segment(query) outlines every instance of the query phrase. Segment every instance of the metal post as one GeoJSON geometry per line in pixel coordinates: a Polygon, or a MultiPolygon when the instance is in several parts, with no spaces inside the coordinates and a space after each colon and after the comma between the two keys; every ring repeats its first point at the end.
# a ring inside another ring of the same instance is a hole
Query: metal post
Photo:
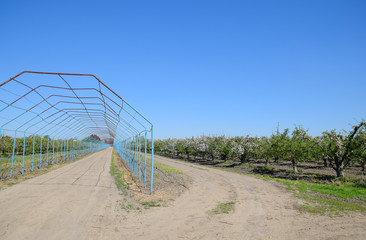
{"type": "Polygon", "coordinates": [[[32,160],[32,173],[34,169],[34,158],[35,144],[35,135],[33,135],[33,145],[32,160]]]}
{"type": "Polygon", "coordinates": [[[14,161],[15,148],[16,142],[16,132],[17,132],[15,129],[14,138],[13,146],[12,155],[11,167],[10,174],[10,178],[12,178],[13,163],[14,161]]]}
{"type": "Polygon", "coordinates": [[[138,166],[138,138],[136,134],[135,139],[135,161],[136,169],[135,167],[136,172],[136,176],[138,179],[138,171],[139,173],[138,166]]]}
{"type": "Polygon", "coordinates": [[[146,189],[146,167],[147,159],[146,161],[147,149],[147,132],[145,132],[145,150],[144,165],[144,186],[146,189]]]}
{"type": "Polygon", "coordinates": [[[133,140],[133,171],[136,176],[136,139],[134,135],[133,140]]]}
{"type": "Polygon", "coordinates": [[[61,164],[63,161],[63,151],[62,153],[63,149],[63,144],[64,146],[63,141],[61,138],[61,145],[60,154],[60,158],[61,162],[60,160],[61,164]]]}
{"type": "Polygon", "coordinates": [[[141,137],[139,134],[138,139],[139,144],[138,145],[139,149],[138,152],[139,150],[138,154],[139,168],[138,166],[139,175],[138,173],[139,177],[139,181],[141,182],[141,137]]]}
{"type": "Polygon", "coordinates": [[[54,163],[54,137],[53,139],[53,146],[52,159],[52,166],[54,163]]]}
{"type": "Polygon", "coordinates": [[[65,158],[65,140],[61,139],[61,154],[60,152],[61,158],[61,163],[64,162],[65,158]]]}
{"type": "Polygon", "coordinates": [[[152,146],[150,147],[152,147],[151,158],[151,176],[150,189],[150,193],[152,193],[153,189],[153,181],[154,165],[154,147],[153,132],[153,128],[151,128],[151,142],[152,146]]]}
{"type": "Polygon", "coordinates": [[[57,149],[56,162],[58,164],[59,150],[59,139],[57,139],[57,149]]]}
{"type": "Polygon", "coordinates": [[[66,146],[64,138],[62,141],[63,145],[63,151],[62,158],[62,162],[65,162],[66,156],[66,146]]]}
{"type": "Polygon", "coordinates": [[[40,164],[39,162],[40,166],[39,164],[41,170],[42,166],[42,144],[43,138],[44,137],[40,136],[41,137],[40,146],[40,164]]]}
{"type": "Polygon", "coordinates": [[[74,152],[73,154],[74,146],[74,142],[75,141],[71,140],[72,142],[70,144],[70,158],[73,159],[73,158],[74,152]]]}
{"type": "Polygon", "coordinates": [[[24,174],[24,168],[25,154],[26,141],[25,138],[26,140],[25,133],[24,131],[23,146],[23,154],[22,169],[22,174],[24,174]]]}
{"type": "Polygon", "coordinates": [[[49,159],[48,158],[49,154],[48,150],[49,152],[49,134],[48,136],[47,145],[47,149],[46,162],[46,166],[48,166],[48,163],[49,159]]]}

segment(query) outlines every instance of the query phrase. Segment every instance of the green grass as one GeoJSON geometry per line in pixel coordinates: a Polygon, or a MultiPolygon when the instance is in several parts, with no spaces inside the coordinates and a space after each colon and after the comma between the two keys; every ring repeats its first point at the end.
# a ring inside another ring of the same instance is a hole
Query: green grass
{"type": "Polygon", "coordinates": [[[141,202],[141,205],[143,205],[145,209],[148,209],[152,207],[159,207],[161,206],[160,202],[156,201],[148,201],[146,202],[141,202]]]}
{"type": "MultiPolygon", "coordinates": [[[[122,179],[122,173],[115,164],[114,154],[112,154],[110,172],[110,174],[114,177],[116,186],[124,197],[123,201],[120,202],[120,207],[128,212],[135,210],[140,211],[143,209],[149,209],[154,207],[158,207],[165,206],[164,201],[160,200],[156,201],[144,201],[140,198],[137,198],[133,193],[129,192],[129,189],[126,183],[122,179]]],[[[159,163],[155,162],[155,167],[159,168],[163,172],[169,173],[173,173],[180,172],[180,170],[175,169],[169,166],[159,163]]],[[[154,175],[158,175],[155,172],[154,175]]]]}
{"type": "Polygon", "coordinates": [[[301,193],[319,193],[328,195],[336,197],[342,199],[361,199],[366,200],[366,188],[357,184],[351,183],[346,183],[343,185],[332,185],[313,183],[309,183],[304,181],[298,180],[286,180],[277,178],[265,177],[263,178],[271,179],[286,185],[286,186],[294,188],[301,193]]]}
{"type": "Polygon", "coordinates": [[[306,201],[306,203],[300,207],[300,211],[305,211],[317,214],[333,216],[339,216],[348,211],[357,211],[366,214],[366,192],[366,188],[362,185],[350,182],[336,182],[330,185],[323,184],[311,183],[299,180],[288,180],[263,176],[258,176],[259,178],[274,180],[283,184],[286,185],[287,189],[294,192],[296,196],[306,201]]]}
{"type": "MultiPolygon", "coordinates": [[[[181,170],[177,169],[176,169],[172,167],[156,161],[154,161],[154,167],[165,173],[169,174],[180,173],[184,173],[181,170]]],[[[147,163],[151,165],[151,161],[148,157],[147,159],[147,163]]]]}
{"type": "Polygon", "coordinates": [[[239,166],[245,166],[250,168],[254,168],[255,166],[249,163],[240,163],[239,166]]]}
{"type": "Polygon", "coordinates": [[[366,207],[353,203],[345,202],[335,199],[330,199],[323,196],[317,196],[301,193],[303,194],[297,194],[295,195],[307,201],[306,203],[300,206],[299,210],[308,212],[316,214],[334,216],[342,216],[342,213],[352,211],[357,211],[362,213],[366,213],[366,207]]]}
{"type": "Polygon", "coordinates": [[[169,174],[170,173],[182,173],[182,171],[178,169],[176,169],[170,166],[157,162],[154,163],[156,168],[157,168],[161,171],[169,174]]]}
{"type": "Polygon", "coordinates": [[[213,209],[209,211],[209,215],[227,214],[235,211],[235,202],[231,201],[230,202],[220,203],[213,209]]]}
{"type": "MultiPolygon", "coordinates": [[[[274,170],[274,167],[266,166],[255,166],[251,165],[253,169],[254,168],[268,170],[274,170]]],[[[250,165],[249,163],[248,165],[250,165]]]]}
{"type": "Polygon", "coordinates": [[[141,208],[137,206],[135,206],[135,205],[131,203],[125,204],[126,203],[121,203],[120,205],[121,209],[123,209],[127,211],[128,212],[132,210],[139,210],[137,211],[141,210],[141,208]]]}
{"type": "MultiPolygon", "coordinates": [[[[154,167],[165,173],[170,174],[170,175],[176,173],[184,173],[181,170],[177,169],[176,169],[172,167],[156,161],[154,161],[154,167]]],[[[147,160],[147,164],[151,165],[151,160],[148,156],[146,159],[147,160]]],[[[159,175],[155,175],[155,173],[154,172],[154,176],[157,176],[159,175]]]]}
{"type": "Polygon", "coordinates": [[[114,157],[112,153],[111,165],[110,170],[111,177],[112,175],[114,178],[117,189],[120,190],[121,193],[126,196],[127,194],[128,196],[127,188],[128,188],[127,186],[122,179],[122,172],[116,167],[114,161],[114,157]]]}

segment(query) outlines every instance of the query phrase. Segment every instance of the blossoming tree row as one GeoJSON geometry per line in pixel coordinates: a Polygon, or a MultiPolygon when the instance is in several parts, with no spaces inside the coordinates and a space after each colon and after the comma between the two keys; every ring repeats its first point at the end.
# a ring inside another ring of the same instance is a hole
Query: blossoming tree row
{"type": "Polygon", "coordinates": [[[308,134],[308,131],[300,126],[296,126],[292,133],[288,128],[281,131],[277,128],[277,131],[270,136],[254,137],[249,135],[230,137],[222,135],[218,136],[204,136],[181,139],[171,138],[163,140],[156,140],[155,145],[155,151],[160,154],[173,155],[180,157],[200,159],[210,161],[217,159],[224,160],[237,160],[243,163],[251,159],[264,159],[266,166],[270,160],[278,161],[285,160],[290,161],[294,171],[297,172],[297,166],[299,162],[310,161],[322,161],[325,167],[330,167],[334,169],[338,177],[344,177],[343,170],[352,163],[360,163],[363,172],[365,170],[366,160],[366,123],[363,121],[355,125],[349,132],[325,131],[321,136],[313,137],[308,134]]]}

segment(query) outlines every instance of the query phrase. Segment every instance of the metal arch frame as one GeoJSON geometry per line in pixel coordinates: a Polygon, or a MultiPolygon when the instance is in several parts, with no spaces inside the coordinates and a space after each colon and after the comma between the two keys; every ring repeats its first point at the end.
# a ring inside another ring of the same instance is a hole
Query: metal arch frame
{"type": "Polygon", "coordinates": [[[6,106],[0,109],[0,116],[4,112],[14,108],[21,112],[15,117],[0,126],[0,135],[8,123],[19,123],[14,131],[10,176],[12,178],[17,138],[17,131],[23,128],[22,163],[22,175],[24,171],[24,167],[27,135],[33,139],[32,162],[32,172],[35,154],[35,140],[39,133],[40,141],[39,147],[40,169],[42,165],[42,153],[46,153],[46,166],[49,162],[49,149],[51,140],[52,160],[53,165],[55,158],[55,139],[56,141],[56,160],[58,164],[59,152],[61,161],[78,156],[78,150],[82,154],[106,148],[107,144],[100,142],[90,143],[89,150],[85,150],[85,141],[75,140],[77,136],[87,136],[96,132],[103,138],[113,139],[113,146],[126,164],[139,180],[143,177],[143,183],[146,188],[147,176],[147,166],[151,168],[150,179],[150,193],[153,189],[154,151],[153,126],[151,122],[93,74],[64,73],[52,72],[24,71],[0,84],[0,89],[10,83],[19,84],[29,89],[26,93],[17,98],[9,103],[0,99],[6,106]],[[39,84],[33,88],[30,83],[26,84],[17,79],[24,74],[40,74],[58,76],[68,87],[39,84]],[[64,76],[81,77],[93,77],[97,82],[99,88],[85,87],[73,88],[64,76]],[[32,93],[37,94],[43,99],[28,109],[24,109],[14,105],[32,93]],[[51,94],[45,97],[37,90],[51,88],[57,90],[72,91],[71,95],[51,94]],[[151,137],[151,164],[147,164],[148,138],[149,133],[151,137]],[[78,96],[78,91],[96,91],[99,96],[78,96]],[[102,86],[121,102],[120,105],[102,90],[102,86]],[[37,112],[37,108],[43,104],[48,104],[49,107],[37,112]],[[29,115],[33,114],[32,118],[22,122],[21,118],[29,115]],[[43,149],[43,140],[47,135],[47,148],[43,149]],[[131,121],[126,120],[119,114],[123,111],[131,121]],[[62,100],[52,104],[49,102],[59,98],[71,100],[62,100]],[[63,105],[70,106],[82,105],[83,108],[63,107],[63,105]],[[92,109],[89,105],[100,107],[102,109],[92,109]],[[144,163],[142,164],[142,150],[144,150],[144,163]],[[94,102],[83,102],[84,99],[92,100],[94,102]],[[70,99],[78,99],[76,102],[70,99]],[[82,145],[82,150],[78,149],[82,145]],[[107,98],[110,104],[106,102],[107,98]],[[145,140],[143,144],[142,137],[145,140]],[[125,106],[129,107],[128,111],[125,106]]]}

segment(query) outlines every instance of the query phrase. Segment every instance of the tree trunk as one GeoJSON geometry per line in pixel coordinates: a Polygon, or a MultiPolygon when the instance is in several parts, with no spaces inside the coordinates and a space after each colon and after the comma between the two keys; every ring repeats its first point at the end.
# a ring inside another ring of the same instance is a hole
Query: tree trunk
{"type": "Polygon", "coordinates": [[[293,157],[291,160],[293,168],[293,171],[297,173],[298,172],[297,167],[297,162],[293,157]]]}
{"type": "Polygon", "coordinates": [[[275,157],[274,162],[277,163],[278,163],[279,158],[277,157],[275,157]]]}
{"type": "Polygon", "coordinates": [[[326,158],[324,157],[323,159],[324,167],[328,167],[328,163],[326,158]]]}
{"type": "Polygon", "coordinates": [[[360,170],[364,172],[366,167],[366,160],[363,160],[361,164],[362,169],[360,170]]]}
{"type": "Polygon", "coordinates": [[[267,157],[265,160],[265,166],[268,166],[269,160],[267,157]]]}
{"type": "Polygon", "coordinates": [[[244,154],[240,156],[240,161],[241,163],[245,163],[247,160],[247,156],[248,155],[244,154]]]}
{"type": "Polygon", "coordinates": [[[345,178],[344,177],[343,168],[338,168],[337,170],[336,168],[337,177],[345,178]]]}

